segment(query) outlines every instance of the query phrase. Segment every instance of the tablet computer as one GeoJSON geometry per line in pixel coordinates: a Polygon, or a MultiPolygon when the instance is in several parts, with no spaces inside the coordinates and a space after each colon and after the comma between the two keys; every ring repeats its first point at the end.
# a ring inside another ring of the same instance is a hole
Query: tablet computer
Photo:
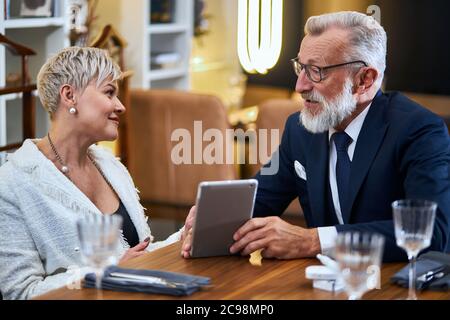
{"type": "Polygon", "coordinates": [[[193,233],[192,244],[190,253],[191,257],[204,257],[230,255],[229,249],[234,242],[233,235],[242,225],[252,217],[258,182],[254,179],[236,180],[205,182],[200,183],[198,188],[196,205],[197,209],[196,217],[193,227],[193,233]]]}

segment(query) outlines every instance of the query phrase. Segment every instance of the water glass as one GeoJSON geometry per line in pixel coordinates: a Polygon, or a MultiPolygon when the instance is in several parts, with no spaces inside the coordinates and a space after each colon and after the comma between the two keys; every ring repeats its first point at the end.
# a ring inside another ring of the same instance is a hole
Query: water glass
{"type": "Polygon", "coordinates": [[[335,258],[338,264],[339,270],[339,278],[343,281],[345,290],[350,300],[357,300],[361,298],[365,292],[378,286],[380,281],[380,269],[385,240],[383,236],[375,233],[345,232],[337,234],[335,249],[335,258]]]}
{"type": "Polygon", "coordinates": [[[416,291],[416,272],[415,265],[416,259],[420,251],[430,246],[433,232],[435,216],[437,205],[435,202],[424,200],[406,199],[396,201],[392,203],[396,241],[397,245],[405,250],[408,256],[409,262],[409,283],[408,300],[417,300],[416,291]]]}
{"type": "Polygon", "coordinates": [[[100,289],[104,270],[107,266],[112,265],[117,263],[117,258],[120,234],[122,226],[122,217],[115,215],[94,215],[77,220],[77,228],[82,254],[86,264],[94,268],[96,276],[96,288],[100,289]]]}

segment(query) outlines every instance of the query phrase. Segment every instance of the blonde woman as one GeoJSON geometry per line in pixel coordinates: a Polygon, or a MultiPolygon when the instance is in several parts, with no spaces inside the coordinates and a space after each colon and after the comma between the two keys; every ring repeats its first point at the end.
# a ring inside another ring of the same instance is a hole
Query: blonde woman
{"type": "Polygon", "coordinates": [[[50,115],[51,127],[47,135],[41,139],[28,140],[13,154],[9,155],[8,160],[0,169],[0,290],[5,299],[27,299],[68,284],[76,278],[82,276],[87,269],[83,267],[76,228],[76,220],[82,216],[117,214],[122,216],[124,221],[121,240],[122,246],[119,258],[123,261],[141,255],[145,252],[179,240],[179,233],[174,234],[164,241],[153,243],[151,233],[133,182],[126,168],[109,152],[95,145],[96,142],[116,140],[118,133],[119,115],[126,111],[119,99],[117,82],[122,72],[103,49],[72,47],[63,50],[46,62],[38,74],[38,91],[42,104],[50,115]]]}

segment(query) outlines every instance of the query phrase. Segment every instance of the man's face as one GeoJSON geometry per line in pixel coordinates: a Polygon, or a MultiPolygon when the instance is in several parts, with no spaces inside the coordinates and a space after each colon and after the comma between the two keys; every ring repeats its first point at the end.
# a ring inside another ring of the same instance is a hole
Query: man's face
{"type": "MultiPolygon", "coordinates": [[[[305,128],[312,133],[319,133],[327,131],[331,127],[336,127],[346,118],[351,115],[356,108],[356,99],[353,94],[353,79],[349,72],[350,68],[342,67],[340,68],[332,68],[323,72],[323,81],[316,83],[311,81],[303,69],[298,77],[296,85],[296,91],[300,93],[304,100],[304,107],[300,115],[300,119],[305,128]]],[[[301,63],[306,64],[314,65],[321,67],[347,62],[344,57],[344,53],[347,47],[347,31],[339,29],[330,29],[319,36],[313,36],[307,35],[302,41],[298,57],[301,63]]]]}

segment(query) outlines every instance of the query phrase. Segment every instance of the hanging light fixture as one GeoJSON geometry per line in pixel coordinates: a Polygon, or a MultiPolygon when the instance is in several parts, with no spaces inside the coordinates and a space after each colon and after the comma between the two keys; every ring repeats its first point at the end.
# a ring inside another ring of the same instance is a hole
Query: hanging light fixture
{"type": "Polygon", "coordinates": [[[238,55],[242,66],[248,73],[257,73],[266,74],[277,62],[281,51],[282,41],[282,26],[283,0],[238,0],[238,45],[237,43],[238,55]]]}

